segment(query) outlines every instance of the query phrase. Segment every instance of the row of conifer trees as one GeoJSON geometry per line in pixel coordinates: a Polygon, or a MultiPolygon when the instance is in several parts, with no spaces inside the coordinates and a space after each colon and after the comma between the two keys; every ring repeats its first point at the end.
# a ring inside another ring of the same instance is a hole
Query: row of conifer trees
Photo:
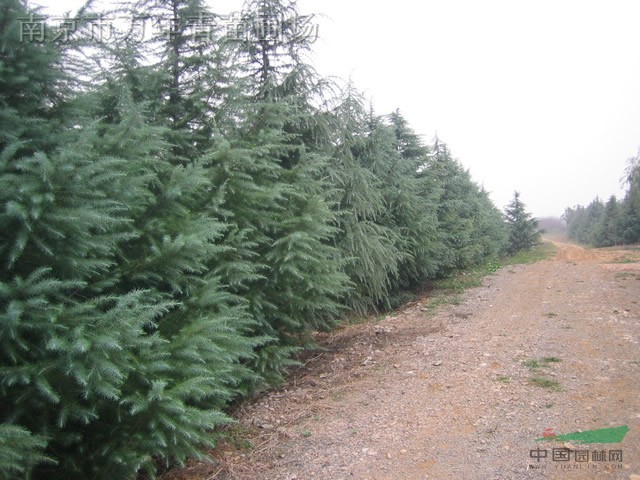
{"type": "Polygon", "coordinates": [[[215,428],[230,421],[223,411],[230,401],[270,382],[277,382],[315,330],[330,328],[344,312],[390,308],[407,288],[479,263],[503,250],[508,237],[501,214],[440,141],[427,148],[399,113],[376,115],[353,86],[316,76],[307,58],[313,39],[300,31],[312,19],[298,15],[295,5],[284,0],[250,0],[241,14],[242,35],[229,35],[228,25],[200,0],[140,0],[104,14],[103,18],[169,19],[170,29],[141,39],[130,35],[106,40],[88,36],[98,19],[84,9],[73,19],[74,31],[65,33],[49,22],[43,39],[24,26],[40,17],[20,0],[4,0],[0,6],[0,434],[0,478],[95,479],[128,479],[143,471],[152,476],[159,466],[199,455],[200,448],[215,443],[215,428]],[[194,19],[207,19],[206,38],[194,34],[194,19]],[[264,27],[276,23],[276,35],[264,27]]]}
{"type": "Polygon", "coordinates": [[[615,196],[611,196],[606,203],[597,197],[587,206],[578,205],[574,207],[566,209],[563,218],[566,223],[568,237],[578,242],[598,247],[606,247],[618,245],[631,244],[640,242],[640,152],[629,159],[623,180],[627,187],[624,198],[620,201],[615,196]]]}

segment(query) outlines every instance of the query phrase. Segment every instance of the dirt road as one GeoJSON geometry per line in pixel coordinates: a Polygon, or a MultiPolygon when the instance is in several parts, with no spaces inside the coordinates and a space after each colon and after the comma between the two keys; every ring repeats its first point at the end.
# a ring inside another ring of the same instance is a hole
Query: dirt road
{"type": "Polygon", "coordinates": [[[640,424],[640,250],[592,250],[558,242],[556,258],[534,264],[508,267],[485,279],[483,286],[466,292],[460,305],[443,307],[435,313],[425,311],[426,298],[381,321],[343,328],[323,339],[328,351],[318,352],[287,386],[244,407],[239,414],[253,447],[243,448],[244,437],[224,444],[213,453],[215,464],[196,463],[167,475],[165,479],[329,479],[393,480],[414,479],[640,479],[640,424]],[[622,443],[582,445],[572,441],[536,442],[541,436],[623,426],[630,428],[622,443]]]}

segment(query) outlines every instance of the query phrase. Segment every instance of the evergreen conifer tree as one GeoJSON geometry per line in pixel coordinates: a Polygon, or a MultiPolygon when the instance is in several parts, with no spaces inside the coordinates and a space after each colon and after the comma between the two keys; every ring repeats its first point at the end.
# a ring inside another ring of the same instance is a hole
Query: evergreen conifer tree
{"type": "Polygon", "coordinates": [[[591,244],[597,247],[601,247],[617,245],[620,243],[620,232],[621,213],[619,204],[615,196],[611,196],[605,205],[599,219],[593,225],[589,236],[591,244]]]}
{"type": "Polygon", "coordinates": [[[622,203],[621,220],[621,235],[625,243],[635,243],[640,241],[640,153],[628,160],[628,166],[626,172],[626,183],[628,187],[625,197],[622,203]]]}
{"type": "Polygon", "coordinates": [[[327,159],[313,141],[313,130],[318,121],[317,109],[312,105],[317,77],[302,55],[309,47],[309,39],[300,36],[297,30],[299,18],[294,2],[272,1],[247,2],[241,17],[247,34],[233,42],[235,63],[242,88],[226,100],[240,114],[237,123],[227,130],[226,138],[213,146],[209,153],[213,166],[214,182],[223,197],[219,210],[222,217],[231,227],[223,242],[227,250],[213,267],[238,295],[245,300],[256,323],[255,335],[267,335],[274,340],[258,350],[254,368],[268,381],[277,381],[290,362],[289,357],[300,345],[309,340],[309,331],[328,328],[341,310],[340,299],[345,295],[348,280],[342,271],[342,258],[329,241],[335,233],[335,220],[327,199],[327,184],[322,174],[327,159]]]}
{"type": "Polygon", "coordinates": [[[334,239],[346,263],[345,270],[354,286],[349,299],[349,307],[362,311],[379,306],[388,306],[389,294],[397,280],[399,264],[408,255],[399,250],[401,239],[385,220],[386,212],[384,179],[388,173],[384,148],[394,148],[388,141],[393,137],[381,138],[371,127],[371,119],[365,110],[361,96],[349,84],[341,101],[333,113],[335,125],[334,136],[331,140],[332,152],[326,174],[334,190],[334,205],[336,206],[339,232],[334,239]]]}
{"type": "Polygon", "coordinates": [[[508,246],[507,250],[510,255],[520,251],[530,249],[539,241],[540,233],[537,226],[537,222],[526,209],[525,205],[520,199],[520,194],[516,191],[513,199],[507,207],[505,211],[505,217],[509,230],[508,246]]]}
{"type": "Polygon", "coordinates": [[[433,154],[423,171],[423,176],[433,182],[439,188],[440,194],[438,200],[438,229],[443,247],[438,274],[442,275],[474,265],[482,256],[483,247],[475,237],[477,219],[481,213],[481,204],[478,197],[478,187],[472,181],[470,175],[452,156],[447,145],[436,139],[433,148],[433,154]]]}
{"type": "Polygon", "coordinates": [[[391,161],[385,184],[385,198],[391,225],[398,231],[401,244],[399,248],[409,254],[400,264],[398,288],[404,289],[419,285],[437,274],[443,247],[438,231],[438,219],[437,214],[438,202],[441,191],[435,184],[429,186],[429,179],[422,176],[420,171],[429,160],[430,152],[398,110],[388,117],[391,139],[388,143],[392,148],[388,154],[391,161]]]}
{"type": "MultiPolygon", "coordinates": [[[[147,126],[144,105],[135,103],[126,87],[111,83],[109,92],[92,92],[77,104],[97,106],[65,121],[77,127],[50,138],[59,138],[59,146],[46,147],[33,141],[34,149],[22,148],[32,140],[25,131],[10,131],[0,156],[0,257],[3,267],[0,279],[0,331],[1,355],[0,396],[3,405],[0,433],[6,456],[0,460],[1,475],[43,478],[130,478],[141,469],[153,473],[157,461],[184,461],[187,456],[198,456],[201,445],[212,445],[212,428],[229,420],[220,409],[238,393],[240,384],[255,377],[245,365],[261,341],[248,333],[252,324],[245,308],[220,285],[219,278],[207,267],[223,248],[216,243],[227,227],[210,213],[211,186],[202,163],[177,163],[161,128],[147,126]]],[[[53,132],[62,121],[43,116],[33,122],[53,132]]],[[[36,113],[25,104],[24,120],[36,113]]],[[[13,29],[15,16],[0,23],[13,29]]],[[[21,104],[12,107],[19,116],[21,104]]],[[[44,97],[34,103],[49,104],[44,97]]]]}
{"type": "Polygon", "coordinates": [[[21,153],[49,150],[55,147],[60,138],[51,132],[52,123],[58,125],[63,123],[58,111],[64,93],[61,88],[66,78],[59,68],[63,52],[56,45],[52,44],[43,23],[44,16],[39,15],[38,11],[27,7],[21,0],[5,0],[0,7],[0,152],[10,145],[14,146],[21,142],[19,149],[21,153]],[[36,32],[32,39],[28,34],[30,25],[36,32]]]}
{"type": "Polygon", "coordinates": [[[482,248],[477,251],[477,255],[473,260],[473,264],[479,264],[487,260],[495,259],[504,253],[508,243],[508,230],[505,224],[503,214],[492,202],[487,191],[482,188],[475,193],[476,200],[479,206],[478,213],[474,220],[474,241],[482,248]]]}

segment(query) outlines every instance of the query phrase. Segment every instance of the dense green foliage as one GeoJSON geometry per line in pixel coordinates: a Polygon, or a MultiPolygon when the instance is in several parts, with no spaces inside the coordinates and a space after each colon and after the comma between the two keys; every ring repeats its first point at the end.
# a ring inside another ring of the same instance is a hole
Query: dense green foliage
{"type": "Polygon", "coordinates": [[[159,465],[181,462],[215,442],[215,427],[230,421],[223,411],[230,401],[266,383],[279,381],[297,351],[307,345],[314,331],[330,328],[345,311],[381,309],[394,305],[404,290],[493,258],[505,248],[507,232],[501,214],[441,141],[427,148],[399,112],[381,116],[369,111],[352,85],[342,89],[315,74],[305,59],[311,41],[297,32],[301,21],[293,3],[278,0],[249,2],[241,20],[252,28],[232,39],[219,21],[211,24],[205,41],[192,33],[193,18],[218,18],[199,0],[140,1],[122,7],[121,15],[147,14],[172,19],[172,32],[141,41],[129,38],[102,44],[23,41],[18,34],[21,20],[31,13],[20,0],[7,0],[0,9],[0,297],[0,478],[128,479],[143,471],[153,476],[159,465]],[[267,19],[279,22],[277,36],[268,36],[259,24],[267,19]],[[72,62],[81,53],[96,62],[72,62]]]}
{"type": "Polygon", "coordinates": [[[505,211],[505,216],[509,234],[507,252],[512,255],[518,252],[530,249],[540,241],[540,233],[537,220],[530,215],[526,210],[525,204],[521,201],[519,192],[515,191],[513,199],[507,207],[505,211]]]}
{"type": "Polygon", "coordinates": [[[627,189],[624,199],[619,200],[613,195],[605,204],[600,198],[596,198],[587,206],[576,206],[572,208],[567,208],[563,216],[567,224],[567,231],[570,238],[579,242],[599,247],[603,247],[635,243],[640,242],[640,153],[629,159],[625,177],[627,189]]]}

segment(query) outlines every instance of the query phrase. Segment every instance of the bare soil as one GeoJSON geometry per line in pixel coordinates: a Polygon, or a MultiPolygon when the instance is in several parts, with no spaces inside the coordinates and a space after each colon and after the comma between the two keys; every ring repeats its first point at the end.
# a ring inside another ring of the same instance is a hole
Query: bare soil
{"type": "Polygon", "coordinates": [[[640,249],[587,249],[556,241],[556,257],[535,264],[506,267],[484,279],[483,286],[465,291],[461,304],[430,309],[428,295],[381,320],[348,326],[317,338],[321,346],[281,389],[264,394],[235,411],[239,422],[230,439],[211,452],[212,462],[193,462],[185,468],[164,474],[163,480],[231,480],[358,479],[362,480],[445,479],[483,480],[500,479],[640,479],[640,249]],[[627,425],[630,430],[621,444],[580,445],[563,442],[535,441],[544,434],[560,434],[627,425]],[[570,452],[569,461],[553,460],[553,448],[570,452]],[[588,452],[587,462],[575,462],[576,451],[588,452]]]}

